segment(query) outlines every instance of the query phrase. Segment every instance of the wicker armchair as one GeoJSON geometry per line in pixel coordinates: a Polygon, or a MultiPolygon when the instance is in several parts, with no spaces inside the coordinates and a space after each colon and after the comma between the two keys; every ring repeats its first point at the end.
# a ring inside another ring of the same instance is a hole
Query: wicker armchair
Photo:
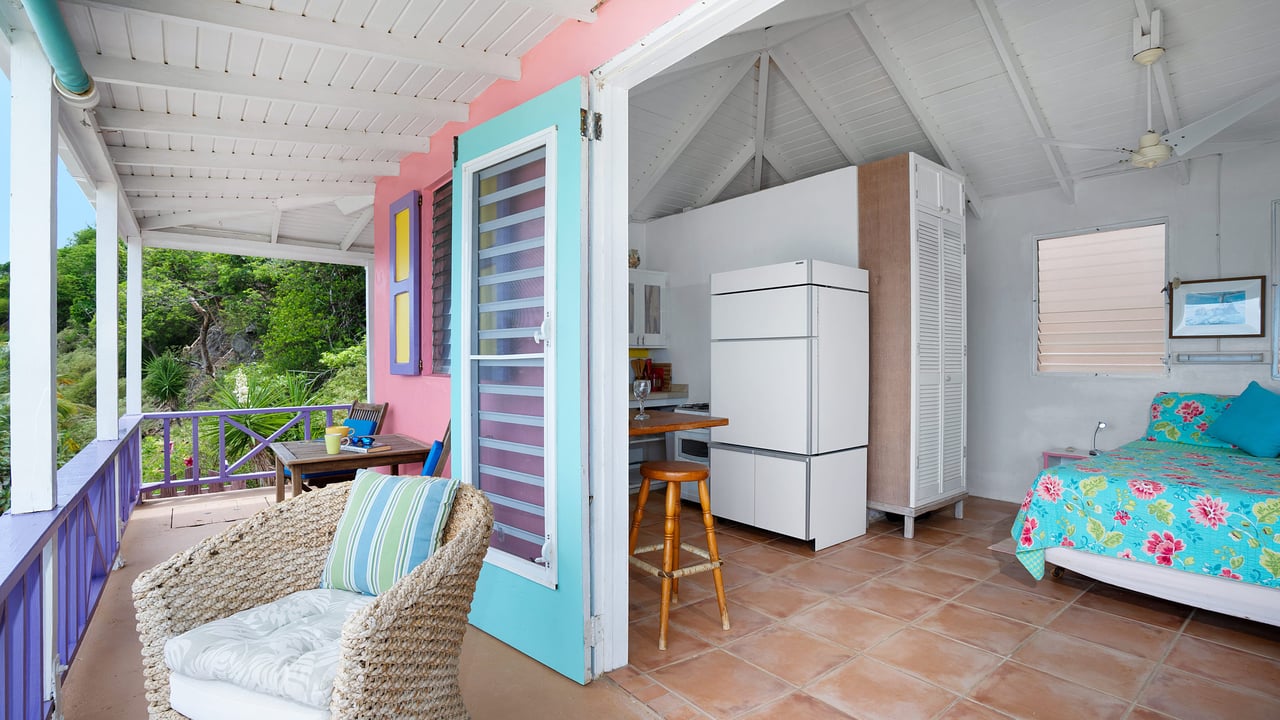
{"type": "MultiPolygon", "coordinates": [[[[342,631],[341,656],[330,705],[332,719],[408,718],[467,718],[456,675],[470,605],[493,525],[492,507],[481,492],[465,484],[459,486],[440,550],[347,620],[342,631]]],[[[150,717],[174,720],[184,717],[169,705],[169,672],[163,657],[165,640],[203,624],[317,585],[350,485],[344,484],[301,496],[273,506],[148,570],[133,583],[133,594],[143,652],[145,687],[150,717]]]]}

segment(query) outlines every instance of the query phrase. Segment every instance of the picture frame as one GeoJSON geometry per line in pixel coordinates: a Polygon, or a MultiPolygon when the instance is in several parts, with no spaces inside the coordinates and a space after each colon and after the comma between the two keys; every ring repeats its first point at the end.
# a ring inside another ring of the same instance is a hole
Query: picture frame
{"type": "Polygon", "coordinates": [[[1205,280],[1185,281],[1170,287],[1169,338],[1182,338],[1264,337],[1265,333],[1265,275],[1205,280]]]}

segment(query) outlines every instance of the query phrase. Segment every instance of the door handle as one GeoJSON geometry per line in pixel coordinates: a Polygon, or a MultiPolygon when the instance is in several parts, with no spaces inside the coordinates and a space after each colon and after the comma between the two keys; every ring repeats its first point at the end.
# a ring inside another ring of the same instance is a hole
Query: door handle
{"type": "Polygon", "coordinates": [[[545,567],[549,567],[549,557],[551,554],[551,545],[552,541],[550,536],[545,536],[545,540],[540,549],[540,555],[533,560],[536,563],[544,566],[545,567]]]}
{"type": "Polygon", "coordinates": [[[549,316],[548,314],[538,328],[534,330],[532,338],[535,343],[539,344],[543,344],[547,342],[550,330],[549,327],[549,316]]]}

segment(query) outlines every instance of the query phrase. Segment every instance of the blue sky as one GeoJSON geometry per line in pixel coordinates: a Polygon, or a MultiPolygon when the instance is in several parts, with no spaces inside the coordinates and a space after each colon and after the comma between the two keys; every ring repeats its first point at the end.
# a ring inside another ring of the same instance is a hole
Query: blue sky
{"type": "MultiPolygon", "coordinates": [[[[57,237],[59,246],[66,244],[66,239],[80,229],[95,224],[95,212],[59,159],[57,180],[58,190],[57,237]]],[[[10,85],[7,78],[0,72],[0,263],[10,261],[9,239],[9,195],[10,103],[10,85]]]]}

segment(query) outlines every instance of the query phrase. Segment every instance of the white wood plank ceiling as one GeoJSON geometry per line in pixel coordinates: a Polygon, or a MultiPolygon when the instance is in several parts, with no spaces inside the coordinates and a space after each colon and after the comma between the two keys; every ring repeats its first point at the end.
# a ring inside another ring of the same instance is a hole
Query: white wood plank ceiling
{"type": "Polygon", "coordinates": [[[358,263],[373,257],[372,202],[376,177],[398,175],[401,157],[428,149],[428,137],[446,123],[468,118],[468,104],[499,78],[519,79],[521,57],[563,21],[593,21],[596,0],[62,0],[60,5],[83,62],[99,86],[103,101],[87,120],[98,125],[147,245],[311,258],[358,263]]]}
{"type": "MultiPolygon", "coordinates": [[[[1280,81],[1280,58],[1273,41],[1280,24],[1280,2],[1267,0],[871,0],[789,0],[637,88],[631,98],[631,219],[648,220],[849,165],[915,151],[966,174],[977,211],[983,197],[1008,195],[1057,186],[1072,199],[1075,184],[1097,174],[1117,172],[1186,173],[1186,163],[1166,163],[1150,171],[1131,167],[1126,155],[1046,145],[1041,137],[1099,146],[1134,148],[1146,129],[1146,70],[1133,61],[1133,23],[1140,16],[1147,31],[1153,9],[1161,12],[1165,57],[1153,67],[1153,131],[1177,129],[1280,81]]],[[[1280,140],[1280,102],[1273,102],[1224,130],[1215,140],[1280,140]]]]}

